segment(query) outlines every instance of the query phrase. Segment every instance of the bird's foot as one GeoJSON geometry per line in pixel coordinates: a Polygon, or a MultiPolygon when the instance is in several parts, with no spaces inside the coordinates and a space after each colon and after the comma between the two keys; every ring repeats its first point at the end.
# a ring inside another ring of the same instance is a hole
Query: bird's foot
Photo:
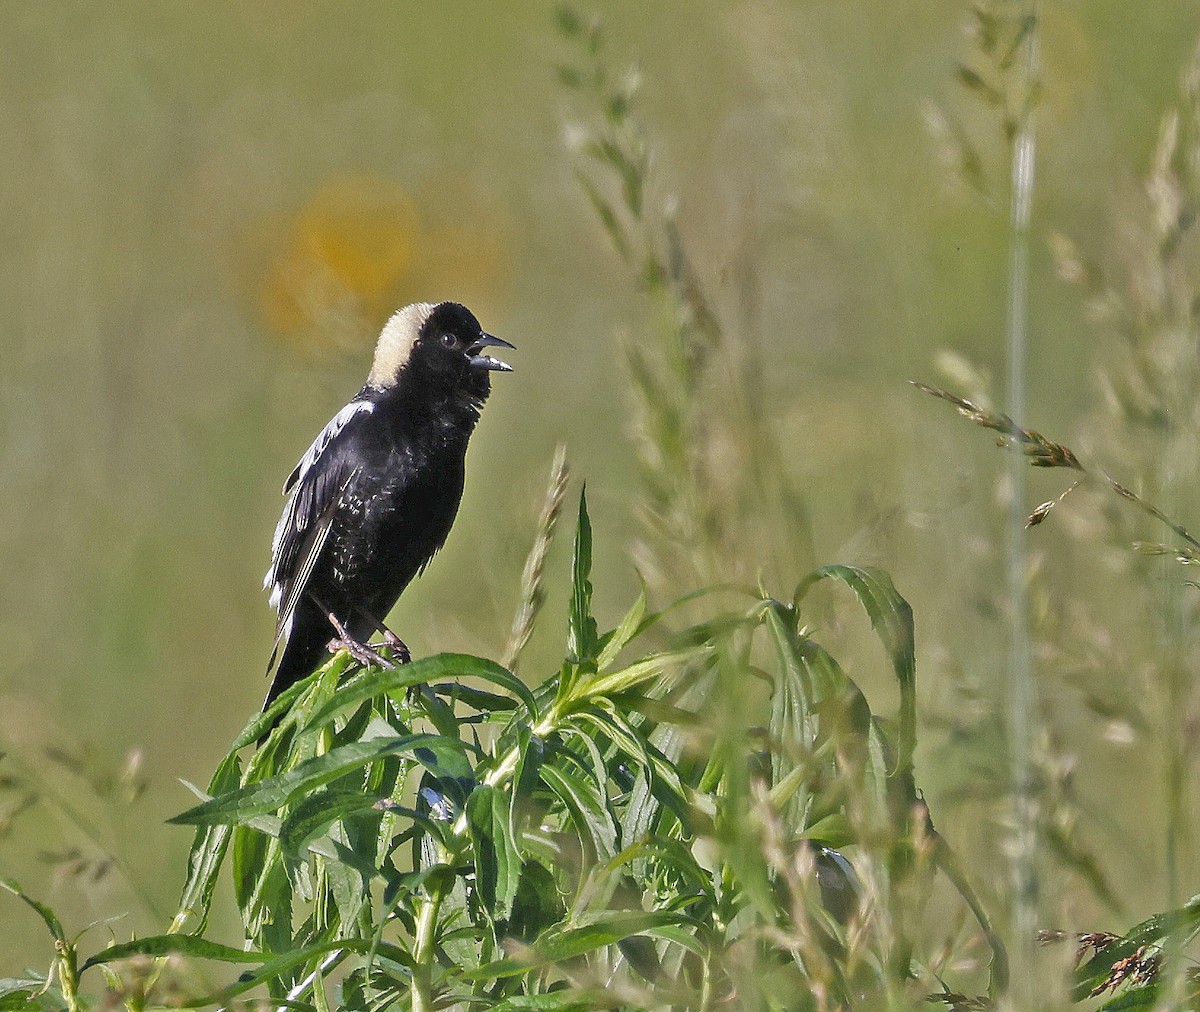
{"type": "Polygon", "coordinates": [[[411,654],[407,646],[396,634],[386,627],[382,630],[385,644],[389,647],[400,664],[407,664],[411,662],[411,654]]]}
{"type": "Polygon", "coordinates": [[[384,657],[368,644],[357,641],[352,638],[339,636],[331,639],[326,646],[330,653],[335,653],[342,649],[346,649],[356,661],[365,666],[376,666],[386,669],[393,669],[397,667],[396,663],[384,657]]]}

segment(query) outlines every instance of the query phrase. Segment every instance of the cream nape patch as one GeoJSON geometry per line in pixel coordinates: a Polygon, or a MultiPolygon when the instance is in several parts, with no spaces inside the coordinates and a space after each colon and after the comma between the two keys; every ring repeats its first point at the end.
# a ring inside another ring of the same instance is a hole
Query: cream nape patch
{"type": "Polygon", "coordinates": [[[403,308],[392,315],[382,330],[377,344],[372,366],[367,378],[367,385],[379,389],[385,389],[394,384],[400,369],[408,360],[422,327],[437,306],[432,303],[416,303],[403,308]]]}

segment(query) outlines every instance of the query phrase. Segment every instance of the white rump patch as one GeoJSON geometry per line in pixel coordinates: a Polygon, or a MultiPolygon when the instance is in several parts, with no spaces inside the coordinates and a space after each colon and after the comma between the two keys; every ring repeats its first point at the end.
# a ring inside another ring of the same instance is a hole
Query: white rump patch
{"type": "Polygon", "coordinates": [[[397,311],[386,323],[379,337],[371,370],[367,379],[367,384],[377,389],[385,389],[395,383],[399,370],[408,360],[421,328],[437,306],[432,303],[416,303],[397,311]]]}

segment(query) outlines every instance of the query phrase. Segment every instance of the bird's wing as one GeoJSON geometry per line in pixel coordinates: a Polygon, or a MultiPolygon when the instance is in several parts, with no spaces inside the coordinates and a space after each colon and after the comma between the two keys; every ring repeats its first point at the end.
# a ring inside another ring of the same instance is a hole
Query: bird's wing
{"type": "Polygon", "coordinates": [[[325,427],[313,442],[290,475],[283,489],[288,498],[274,535],[271,564],[264,579],[264,588],[270,590],[270,602],[279,612],[275,644],[286,634],[289,621],[302,594],[331,529],[341,495],[355,473],[353,463],[339,451],[339,443],[349,427],[374,409],[374,403],[356,399],[342,409],[325,427]]]}

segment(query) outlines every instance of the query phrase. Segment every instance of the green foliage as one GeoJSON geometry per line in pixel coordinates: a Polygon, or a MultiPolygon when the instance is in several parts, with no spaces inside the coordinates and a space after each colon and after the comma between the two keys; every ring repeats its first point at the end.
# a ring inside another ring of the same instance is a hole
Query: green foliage
{"type": "MultiPolygon", "coordinates": [[[[885,573],[846,566],[828,566],[803,580],[789,604],[758,593],[667,636],[662,648],[640,653],[636,645],[659,630],[664,612],[648,613],[643,592],[615,627],[600,633],[591,605],[592,530],[582,494],[573,557],[566,658],[560,669],[532,690],[490,660],[439,654],[391,671],[357,667],[341,653],[245,728],[198,804],[171,821],[197,827],[179,914],[168,933],[114,943],[76,966],[76,948],[49,911],[29,899],[57,939],[59,992],[71,1007],[77,975],[101,967],[116,994],[147,996],[168,966],[198,962],[236,965],[246,970],[210,993],[189,992],[177,1002],[196,1008],[252,994],[308,1008],[540,1008],[713,1006],[753,996],[756,1008],[815,1008],[903,994],[913,986],[915,937],[907,934],[942,850],[913,784],[915,674],[912,614],[885,573]],[[839,582],[851,588],[883,644],[901,693],[899,718],[885,721],[801,622],[801,608],[817,582],[839,582]],[[217,941],[204,934],[221,875],[230,879],[242,921],[245,944],[217,941]],[[722,727],[733,693],[740,696],[741,735],[722,727]]],[[[45,981],[15,981],[9,993],[25,993],[45,981]]]]}
{"type": "MultiPolygon", "coordinates": [[[[222,1006],[245,995],[309,1009],[711,1007],[729,1004],[766,1009],[916,1007],[933,987],[916,926],[932,876],[941,870],[977,919],[992,951],[992,994],[1002,994],[1008,980],[1005,952],[957,861],[935,828],[915,784],[915,657],[912,613],[885,573],[868,568],[828,565],[803,579],[789,602],[746,591],[740,604],[695,620],[648,654],[635,647],[660,627],[665,612],[647,612],[644,592],[615,627],[600,634],[591,605],[592,536],[585,498],[581,495],[572,566],[567,656],[559,670],[533,689],[482,657],[443,654],[391,670],[358,667],[341,653],[246,726],[196,805],[171,821],[197,827],[179,912],[167,933],[116,942],[83,959],[53,912],[8,881],[2,885],[39,915],[55,942],[51,972],[0,981],[0,1008],[81,1009],[80,975],[102,970],[109,995],[133,1009],[166,1002],[185,1007],[222,1006]],[[802,622],[803,606],[818,583],[849,587],[884,649],[899,691],[899,713],[885,720],[802,622]],[[209,912],[224,872],[240,909],[244,940],[219,941],[205,935],[209,912]],[[243,968],[213,990],[180,969],[203,964],[243,968]]],[[[1161,954],[1183,947],[1200,929],[1200,900],[1115,935],[1083,936],[1073,990],[1076,1002],[1108,995],[1104,1009],[1149,1008],[1162,997],[1161,954]]],[[[984,1006],[942,986],[932,999],[954,1009],[984,1006]]]]}

